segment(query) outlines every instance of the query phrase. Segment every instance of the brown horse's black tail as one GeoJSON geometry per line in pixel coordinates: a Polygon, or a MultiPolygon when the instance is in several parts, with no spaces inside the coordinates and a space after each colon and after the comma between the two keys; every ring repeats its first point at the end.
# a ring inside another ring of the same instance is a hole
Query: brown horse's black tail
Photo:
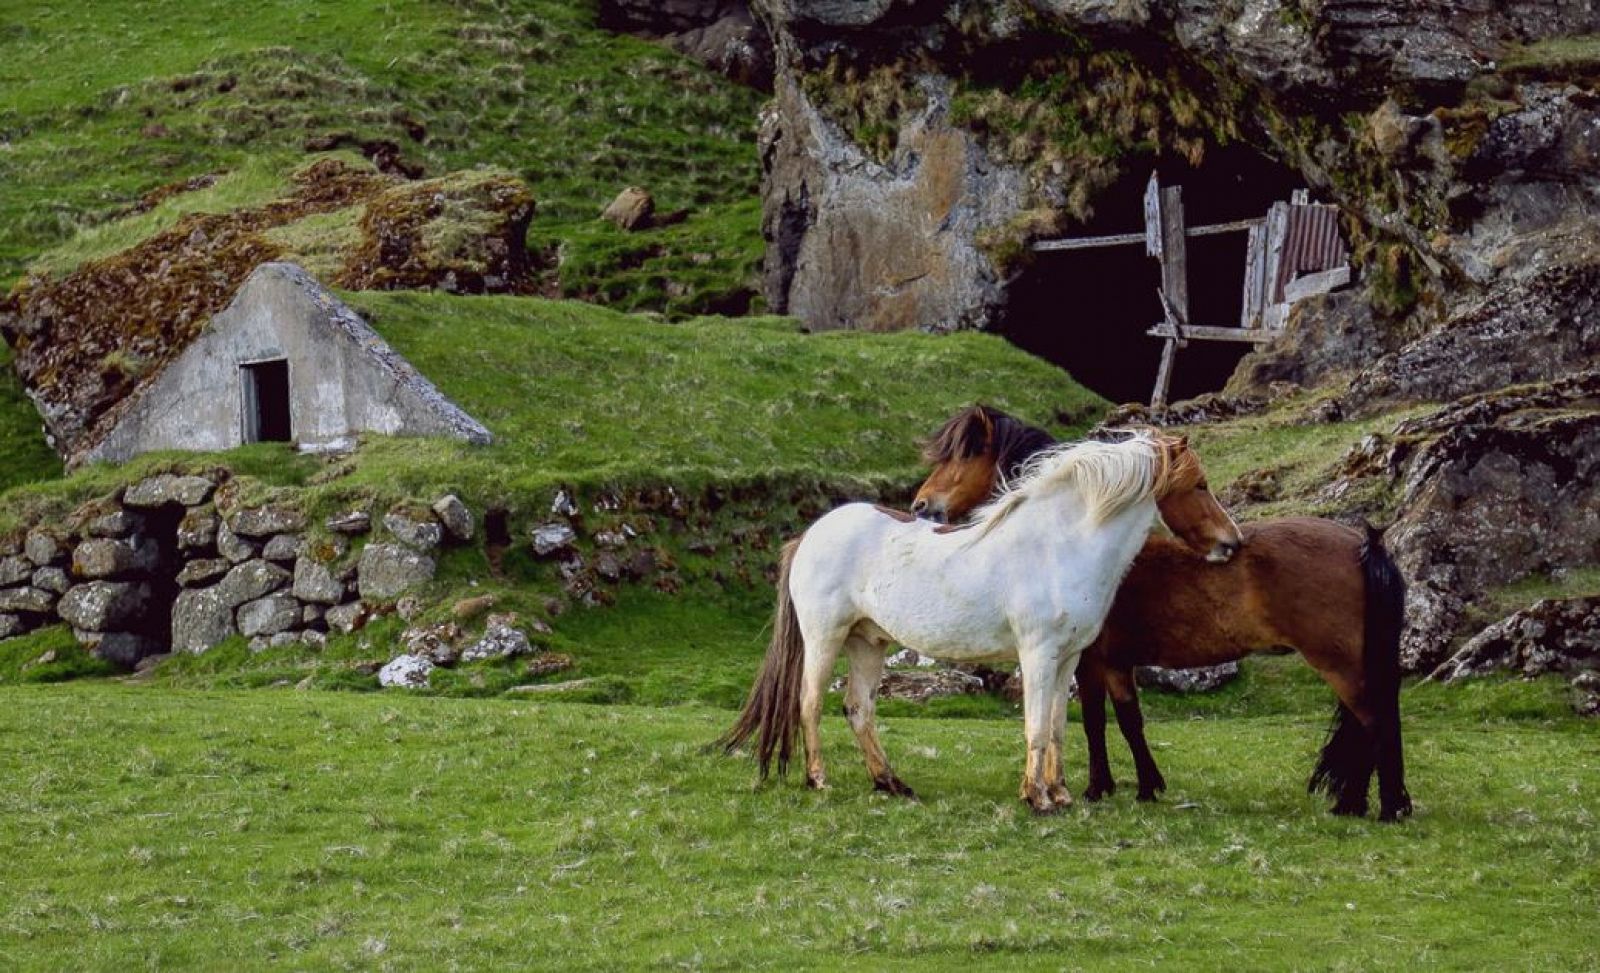
{"type": "Polygon", "coordinates": [[[1398,568],[1382,542],[1382,531],[1369,527],[1359,557],[1364,579],[1363,667],[1364,695],[1375,720],[1369,731],[1343,703],[1337,707],[1325,746],[1308,785],[1311,792],[1323,791],[1336,800],[1335,813],[1364,815],[1367,807],[1367,787],[1374,769],[1378,770],[1382,819],[1391,820],[1410,813],[1412,804],[1404,783],[1404,765],[1399,706],[1400,676],[1400,642],[1404,618],[1405,585],[1398,568]]]}
{"type": "Polygon", "coordinates": [[[790,567],[799,542],[797,538],[783,547],[777,586],[777,602],[771,641],[761,669],[738,720],[714,745],[731,754],[753,737],[757,738],[756,754],[762,779],[766,779],[775,756],[779,774],[785,774],[800,733],[801,690],[804,664],[804,642],[789,590],[790,567]]]}

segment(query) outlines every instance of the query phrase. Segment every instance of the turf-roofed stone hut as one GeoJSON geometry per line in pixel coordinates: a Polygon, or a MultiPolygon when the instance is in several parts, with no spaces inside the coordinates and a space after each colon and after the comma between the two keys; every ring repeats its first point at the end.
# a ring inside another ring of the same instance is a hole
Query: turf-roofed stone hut
{"type": "Polygon", "coordinates": [[[125,460],[140,453],[158,450],[217,451],[256,441],[288,441],[310,448],[335,446],[364,431],[393,435],[446,436],[481,444],[491,441],[489,430],[448,399],[353,312],[301,268],[289,263],[264,263],[253,272],[235,296],[173,361],[105,415],[70,462],[125,460]]]}

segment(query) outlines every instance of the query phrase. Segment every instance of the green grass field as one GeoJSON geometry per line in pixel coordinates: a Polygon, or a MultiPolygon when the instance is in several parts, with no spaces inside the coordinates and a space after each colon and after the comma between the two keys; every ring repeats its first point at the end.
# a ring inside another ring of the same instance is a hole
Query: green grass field
{"type": "Polygon", "coordinates": [[[148,0],[101,0],[80,8],[0,0],[0,286],[53,246],[110,217],[152,189],[207,173],[290,162],[314,143],[352,148],[382,139],[433,175],[486,164],[511,169],[527,181],[539,203],[529,243],[558,263],[551,280],[564,294],[680,314],[717,308],[750,287],[761,250],[754,137],[760,93],[735,85],[657,45],[597,28],[594,3],[565,0],[283,0],[246,7],[211,0],[176,5],[148,0]],[[596,220],[601,209],[628,184],[651,188],[662,212],[689,209],[687,222],[659,233],[625,234],[596,220]]]}
{"type": "MultiPolygon", "coordinates": [[[[1325,714],[1154,720],[1149,731],[1174,788],[1162,804],[1139,807],[1127,794],[1047,820],[1026,815],[1015,798],[1020,729],[1014,721],[888,718],[885,745],[924,800],[906,804],[870,793],[843,720],[829,715],[824,730],[835,788],[817,795],[789,781],[754,789],[750,764],[700,752],[730,719],[729,711],[319,693],[190,691],[81,682],[0,689],[0,843],[0,967],[17,970],[232,969],[1030,968],[1099,969],[1586,969],[1600,950],[1594,799],[1600,780],[1600,738],[1552,704],[1512,719],[1427,707],[1408,721],[1410,777],[1419,814],[1399,827],[1330,818],[1302,789],[1325,714]]],[[[1488,696],[1522,688],[1491,683],[1488,696]]]]}

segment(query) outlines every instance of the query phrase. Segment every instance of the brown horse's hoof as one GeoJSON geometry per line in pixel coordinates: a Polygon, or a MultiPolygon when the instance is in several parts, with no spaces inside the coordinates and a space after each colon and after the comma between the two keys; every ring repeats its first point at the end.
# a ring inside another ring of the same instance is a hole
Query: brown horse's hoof
{"type": "Polygon", "coordinates": [[[1334,805],[1330,810],[1331,815],[1342,817],[1365,817],[1370,809],[1367,801],[1363,800],[1359,802],[1341,802],[1334,805]]]}
{"type": "Polygon", "coordinates": [[[1413,806],[1408,796],[1403,801],[1392,806],[1385,806],[1381,808],[1378,820],[1381,822],[1392,823],[1398,822],[1413,815],[1413,806]]]}
{"type": "Polygon", "coordinates": [[[1115,783],[1108,781],[1103,783],[1091,782],[1084,792],[1083,796],[1086,801],[1096,802],[1115,793],[1115,783]]]}
{"type": "Polygon", "coordinates": [[[915,801],[916,795],[912,788],[907,785],[896,776],[891,774],[886,777],[874,779],[874,790],[910,800],[915,801]]]}

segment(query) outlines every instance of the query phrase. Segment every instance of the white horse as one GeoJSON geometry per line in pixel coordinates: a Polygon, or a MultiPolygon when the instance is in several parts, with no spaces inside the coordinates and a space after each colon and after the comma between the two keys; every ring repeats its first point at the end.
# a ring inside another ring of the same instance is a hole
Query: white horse
{"type": "Polygon", "coordinates": [[[845,710],[876,788],[910,798],[912,791],[894,775],[875,732],[875,701],[888,647],[896,643],[943,661],[1018,661],[1023,685],[1027,757],[1020,797],[1041,814],[1070,804],[1061,761],[1069,685],[1080,655],[1098,633],[1122,578],[1148,536],[1158,510],[1171,528],[1196,550],[1226,559],[1241,543],[1238,528],[1206,488],[1203,471],[1185,439],[1138,431],[1120,442],[1086,442],[1055,447],[1033,458],[1011,487],[961,528],[941,527],[865,502],[847,505],[825,515],[783,550],[773,636],[763,666],[739,720],[719,743],[730,752],[758,733],[758,757],[764,778],[776,753],[779,772],[785,773],[797,736],[804,732],[809,786],[826,787],[819,735],[823,694],[840,651],[847,653],[849,673],[845,710]]]}

